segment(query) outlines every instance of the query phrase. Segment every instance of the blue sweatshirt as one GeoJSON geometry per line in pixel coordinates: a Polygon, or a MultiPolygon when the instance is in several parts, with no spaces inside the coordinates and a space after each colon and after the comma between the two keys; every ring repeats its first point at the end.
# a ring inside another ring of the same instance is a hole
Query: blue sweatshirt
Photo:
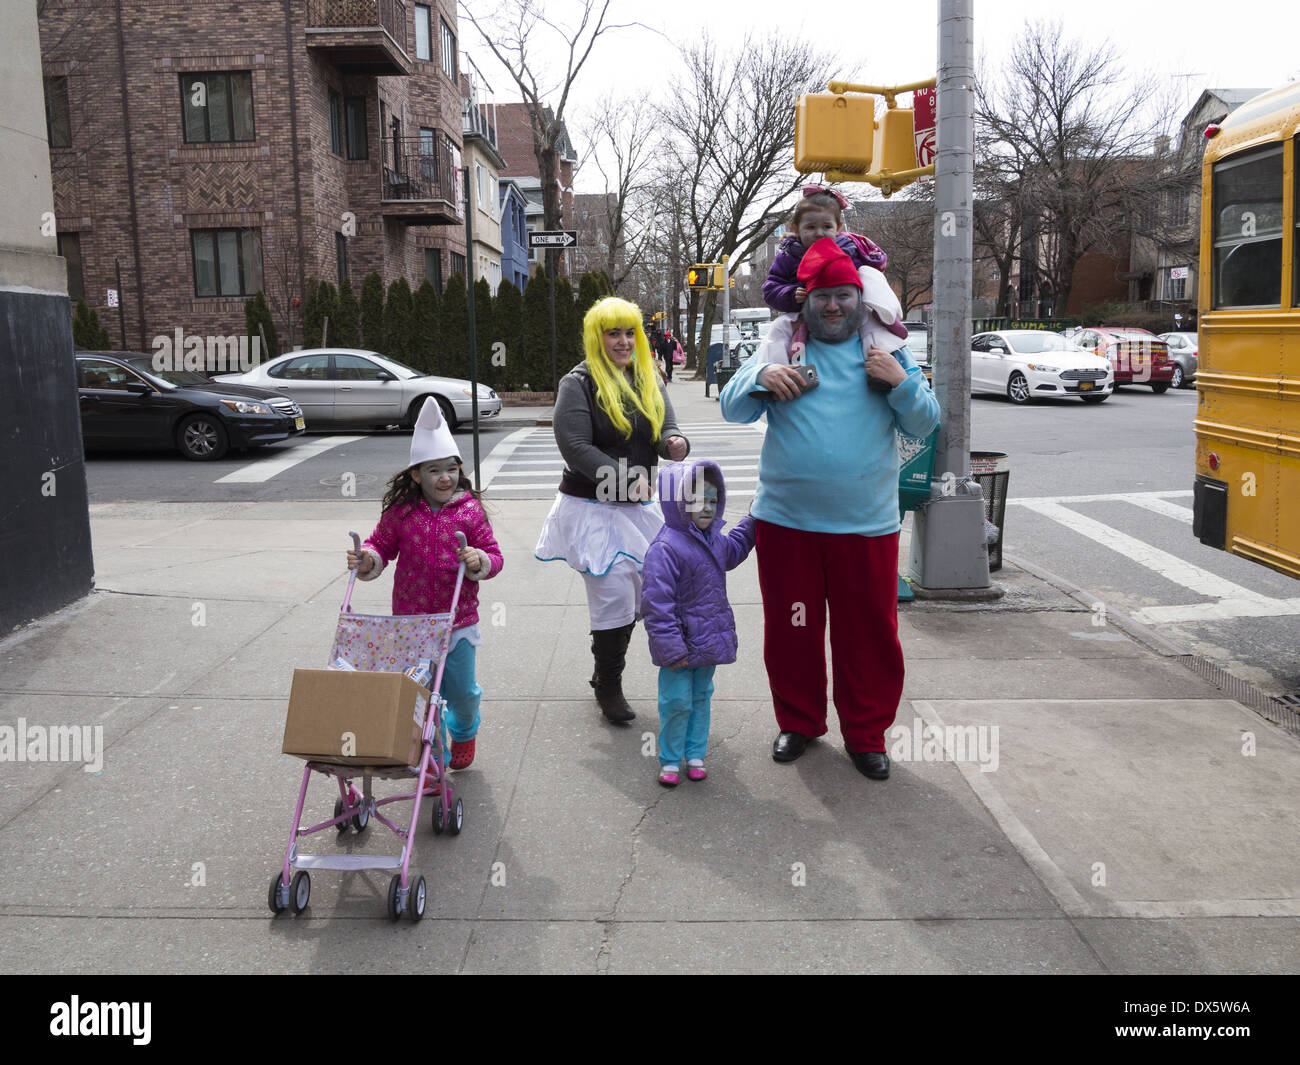
{"type": "Polygon", "coordinates": [[[810,339],[804,362],[815,365],[821,386],[788,402],[750,397],[750,391],[770,391],[757,383],[758,372],[771,364],[752,359],[740,368],[719,397],[724,419],[747,424],[767,414],[768,426],[760,458],[758,485],[751,513],[758,519],[798,530],[872,536],[892,534],[900,530],[898,492],[899,462],[895,430],[924,439],[939,423],[939,404],[906,347],[894,353],[907,371],[907,378],[888,393],[869,390],[861,340],[856,335],[838,345],[810,339]]]}

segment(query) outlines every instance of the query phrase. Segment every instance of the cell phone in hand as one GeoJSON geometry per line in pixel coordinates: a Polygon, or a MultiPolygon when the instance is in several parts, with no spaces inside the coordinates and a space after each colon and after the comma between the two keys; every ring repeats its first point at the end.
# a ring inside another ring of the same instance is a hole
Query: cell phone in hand
{"type": "MultiPolygon", "coordinates": [[[[793,367],[803,380],[802,394],[811,391],[819,386],[820,380],[814,364],[800,364],[793,367]]],[[[754,390],[749,393],[750,396],[761,399],[773,399],[771,391],[761,390],[754,390]]]]}

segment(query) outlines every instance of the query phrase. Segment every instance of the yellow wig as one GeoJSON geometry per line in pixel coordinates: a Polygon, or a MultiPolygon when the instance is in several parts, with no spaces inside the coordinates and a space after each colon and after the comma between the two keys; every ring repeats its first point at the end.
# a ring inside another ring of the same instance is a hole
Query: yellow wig
{"type": "Polygon", "coordinates": [[[598,405],[625,438],[631,438],[632,425],[626,411],[629,403],[645,415],[652,427],[654,442],[658,442],[665,415],[665,407],[658,376],[653,364],[648,340],[643,330],[641,310],[634,303],[615,297],[607,297],[594,304],[583,319],[583,338],[586,363],[596,389],[598,405]],[[614,328],[635,328],[636,334],[634,355],[631,363],[633,378],[630,385],[625,375],[617,370],[604,351],[603,333],[614,328]]]}

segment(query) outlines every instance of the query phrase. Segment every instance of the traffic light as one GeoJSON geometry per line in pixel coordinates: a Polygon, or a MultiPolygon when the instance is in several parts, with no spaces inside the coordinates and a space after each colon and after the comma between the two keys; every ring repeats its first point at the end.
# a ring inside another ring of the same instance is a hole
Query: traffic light
{"type": "Polygon", "coordinates": [[[710,264],[696,264],[687,271],[687,284],[689,289],[706,290],[712,287],[712,268],[710,264]]]}
{"type": "Polygon", "coordinates": [[[802,173],[822,172],[832,169],[865,174],[870,170],[873,158],[874,97],[858,94],[813,93],[800,96],[797,103],[795,126],[795,169],[802,173]]]}
{"type": "MultiPolygon", "coordinates": [[[[712,268],[712,288],[716,290],[721,290],[724,284],[725,268],[724,264],[714,264],[712,268]]],[[[727,279],[730,283],[730,288],[734,289],[735,285],[735,278],[731,277],[727,279]]]]}

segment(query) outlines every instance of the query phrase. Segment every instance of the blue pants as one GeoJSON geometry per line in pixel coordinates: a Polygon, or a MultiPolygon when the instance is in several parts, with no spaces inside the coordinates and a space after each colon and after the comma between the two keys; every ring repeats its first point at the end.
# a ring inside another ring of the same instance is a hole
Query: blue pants
{"type": "Polygon", "coordinates": [[[446,703],[445,719],[451,740],[464,741],[474,738],[480,725],[480,702],[482,690],[476,681],[476,647],[467,639],[461,639],[447,657],[440,691],[446,703]]]}
{"type": "Polygon", "coordinates": [[[658,686],[660,724],[658,757],[661,765],[683,765],[683,759],[702,758],[706,756],[710,717],[710,700],[714,689],[713,678],[716,666],[677,669],[660,668],[658,686]]]}

